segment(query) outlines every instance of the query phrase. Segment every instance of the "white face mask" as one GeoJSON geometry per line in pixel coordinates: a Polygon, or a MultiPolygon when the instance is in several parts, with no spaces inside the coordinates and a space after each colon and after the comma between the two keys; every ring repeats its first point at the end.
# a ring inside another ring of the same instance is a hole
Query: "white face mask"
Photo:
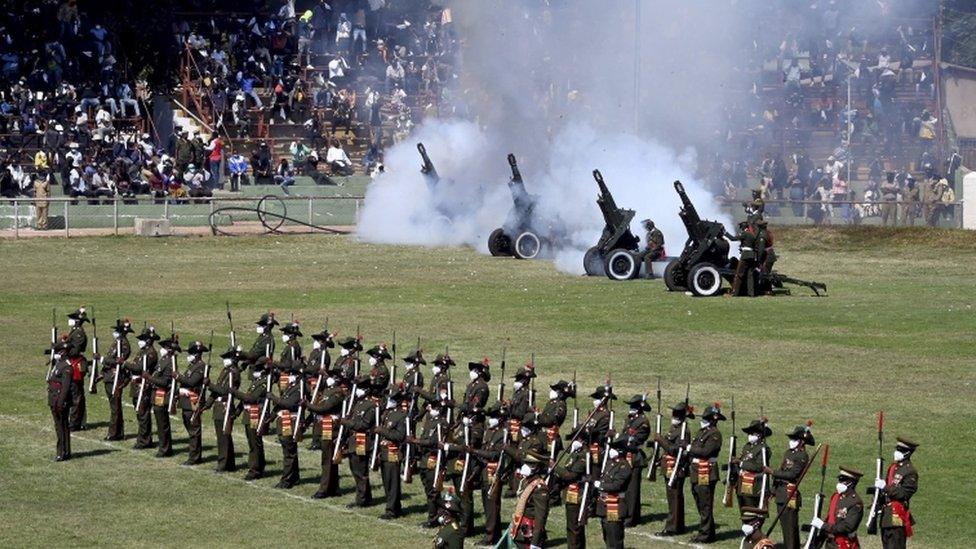
{"type": "Polygon", "coordinates": [[[118,339],[120,338],[120,333],[116,331],[113,331],[113,338],[118,339]]]}
{"type": "Polygon", "coordinates": [[[520,430],[521,435],[524,437],[529,436],[527,435],[531,434],[531,430],[529,428],[523,427],[520,430]]]}
{"type": "Polygon", "coordinates": [[[512,383],[515,390],[518,390],[522,388],[524,384],[520,381],[516,381],[512,383]]]}
{"type": "Polygon", "coordinates": [[[523,464],[519,469],[519,474],[524,477],[528,477],[532,474],[532,470],[530,466],[527,464],[523,464]]]}
{"type": "Polygon", "coordinates": [[[369,357],[368,362],[371,367],[376,365],[378,362],[378,360],[374,357],[370,356],[372,357],[369,357]]]}
{"type": "Polygon", "coordinates": [[[168,349],[164,347],[162,347],[159,352],[160,356],[166,357],[169,353],[168,349]]]}
{"type": "Polygon", "coordinates": [[[602,403],[602,399],[594,399],[593,402],[593,407],[595,408],[599,407],[602,403]]]}
{"type": "Polygon", "coordinates": [[[894,461],[899,462],[903,461],[906,457],[906,455],[902,452],[898,450],[895,450],[893,454],[894,461]]]}
{"type": "Polygon", "coordinates": [[[841,494],[845,493],[848,489],[848,485],[846,483],[842,482],[838,482],[836,485],[836,489],[837,493],[841,494]]]}
{"type": "Polygon", "coordinates": [[[322,345],[321,341],[317,340],[313,340],[313,349],[321,349],[322,345]]]}
{"type": "Polygon", "coordinates": [[[559,396],[559,392],[554,389],[550,389],[549,394],[549,396],[550,400],[554,400],[558,398],[559,396]]]}
{"type": "Polygon", "coordinates": [[[440,414],[440,410],[436,408],[432,408],[431,410],[430,408],[430,414],[432,418],[438,418],[440,414]]]}
{"type": "Polygon", "coordinates": [[[340,355],[344,357],[344,356],[348,356],[350,352],[348,349],[343,348],[343,349],[340,350],[340,355]]]}
{"type": "Polygon", "coordinates": [[[356,397],[358,398],[362,398],[366,393],[365,389],[357,389],[356,392],[356,397]]]}
{"type": "Polygon", "coordinates": [[[700,422],[700,426],[703,430],[704,429],[710,426],[710,421],[706,420],[701,420],[700,422]]]}
{"type": "Polygon", "coordinates": [[[188,355],[187,354],[186,359],[187,364],[192,364],[196,359],[197,358],[196,355],[188,355]]]}
{"type": "Polygon", "coordinates": [[[441,372],[441,368],[438,366],[433,366],[432,369],[433,374],[436,375],[437,375],[441,372]]]}
{"type": "Polygon", "coordinates": [[[628,411],[628,415],[631,416],[637,416],[639,412],[639,410],[637,409],[631,409],[628,411]]]}
{"type": "Polygon", "coordinates": [[[223,361],[223,365],[226,367],[228,367],[232,365],[233,363],[233,359],[229,358],[224,358],[223,361]]]}
{"type": "Polygon", "coordinates": [[[407,370],[413,370],[416,366],[416,364],[411,362],[405,362],[405,366],[407,370]]]}
{"type": "Polygon", "coordinates": [[[466,417],[462,418],[462,423],[465,425],[469,425],[472,423],[472,419],[469,417],[466,417]]]}
{"type": "Polygon", "coordinates": [[[477,380],[479,378],[479,374],[476,370],[473,370],[469,371],[469,377],[471,381],[477,380]]]}
{"type": "Polygon", "coordinates": [[[681,424],[681,420],[677,418],[673,418],[671,419],[671,423],[673,426],[677,426],[681,424]]]}
{"type": "Polygon", "coordinates": [[[256,326],[255,330],[257,334],[262,334],[264,330],[262,326],[256,326]]]}
{"type": "Polygon", "coordinates": [[[612,460],[613,459],[617,458],[619,454],[618,450],[614,448],[610,448],[609,451],[609,456],[612,460]]]}
{"type": "Polygon", "coordinates": [[[289,341],[290,337],[288,334],[282,334],[281,337],[282,342],[286,343],[289,341]]]}
{"type": "Polygon", "coordinates": [[[56,353],[53,355],[55,360],[59,360],[62,358],[62,354],[60,353],[56,353]]]}
{"type": "Polygon", "coordinates": [[[392,409],[396,407],[396,403],[393,399],[388,399],[386,403],[386,408],[388,409],[392,409]]]}
{"type": "Polygon", "coordinates": [[[68,318],[68,325],[69,327],[73,327],[77,324],[76,323],[75,319],[68,318]]]}
{"type": "Polygon", "coordinates": [[[144,348],[147,344],[147,342],[143,340],[138,340],[137,344],[139,348],[144,348]]]}
{"type": "Polygon", "coordinates": [[[791,439],[788,444],[788,445],[790,449],[794,449],[798,448],[801,442],[799,440],[791,439]]]}
{"type": "Polygon", "coordinates": [[[439,515],[437,518],[438,523],[443,525],[446,521],[447,520],[446,516],[442,515],[439,515]]]}
{"type": "Polygon", "coordinates": [[[490,428],[494,428],[498,426],[499,424],[499,419],[497,418],[489,418],[488,420],[488,424],[490,428]]]}
{"type": "Polygon", "coordinates": [[[752,535],[754,531],[754,527],[750,524],[743,524],[741,528],[742,532],[745,537],[748,537],[752,535]]]}
{"type": "Polygon", "coordinates": [[[326,377],[326,383],[327,387],[333,387],[335,384],[336,380],[332,377],[328,377],[327,379],[326,377]]]}
{"type": "Polygon", "coordinates": [[[754,434],[749,434],[747,438],[748,438],[748,442],[754,444],[758,442],[759,440],[759,436],[754,434]]]}
{"type": "Polygon", "coordinates": [[[252,376],[254,379],[258,379],[262,376],[262,372],[258,371],[254,371],[253,373],[252,371],[252,376]]]}
{"type": "Polygon", "coordinates": [[[296,376],[294,375],[290,375],[289,374],[288,379],[289,384],[293,384],[295,382],[296,378],[296,376]]]}

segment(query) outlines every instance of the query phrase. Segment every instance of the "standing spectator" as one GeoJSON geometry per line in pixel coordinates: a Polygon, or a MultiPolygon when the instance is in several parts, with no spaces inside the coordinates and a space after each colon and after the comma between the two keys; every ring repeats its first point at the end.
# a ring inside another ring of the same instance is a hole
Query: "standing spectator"
{"type": "Polygon", "coordinates": [[[335,41],[339,52],[348,54],[351,50],[352,23],[348,19],[346,13],[340,13],[339,19],[336,32],[336,39],[335,41]]]}
{"type": "Polygon", "coordinates": [[[791,178],[788,191],[793,215],[798,218],[803,218],[804,205],[802,202],[806,196],[805,187],[802,181],[797,175],[791,178]]]}
{"type": "Polygon", "coordinates": [[[236,152],[228,159],[228,164],[231,181],[231,191],[236,192],[240,190],[240,187],[248,166],[247,161],[242,155],[236,152]]]}
{"type": "Polygon", "coordinates": [[[211,175],[210,180],[211,189],[222,188],[222,183],[221,179],[222,173],[221,169],[223,158],[222,141],[216,132],[211,137],[211,142],[205,147],[208,154],[207,158],[209,170],[211,175]]]}
{"type": "Polygon", "coordinates": [[[50,196],[50,172],[46,171],[36,173],[34,181],[35,215],[35,226],[37,230],[46,230],[48,227],[48,219],[49,205],[48,200],[50,196]]]}
{"type": "Polygon", "coordinates": [[[916,184],[915,178],[910,173],[905,180],[905,185],[902,191],[902,217],[905,226],[914,226],[917,215],[918,203],[920,199],[920,190],[916,184]]]}

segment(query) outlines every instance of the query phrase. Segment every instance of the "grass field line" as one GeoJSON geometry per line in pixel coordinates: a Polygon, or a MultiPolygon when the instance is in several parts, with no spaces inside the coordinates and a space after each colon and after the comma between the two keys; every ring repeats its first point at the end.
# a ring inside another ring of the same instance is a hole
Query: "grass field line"
{"type": "MultiPolygon", "coordinates": [[[[152,454],[115,444],[111,442],[87,437],[80,435],[76,432],[71,433],[72,440],[78,440],[103,446],[126,452],[131,455],[142,456],[153,462],[163,464],[174,469],[194,471],[200,473],[206,473],[209,477],[248,486],[267,493],[288,498],[310,504],[315,504],[339,512],[353,515],[389,526],[393,526],[429,537],[433,532],[393,521],[384,520],[372,515],[360,513],[342,506],[338,506],[322,501],[288,492],[284,490],[265,486],[237,477],[225,475],[217,475],[208,470],[197,467],[186,467],[173,460],[159,460],[152,454]]],[[[0,414],[0,420],[23,425],[51,433],[55,432],[50,425],[41,425],[37,423],[20,417],[0,414]]]]}
{"type": "Polygon", "coordinates": [[[645,538],[651,539],[657,542],[662,542],[700,549],[704,549],[703,545],[677,540],[644,532],[636,531],[632,529],[628,529],[625,535],[636,535],[645,538]]]}

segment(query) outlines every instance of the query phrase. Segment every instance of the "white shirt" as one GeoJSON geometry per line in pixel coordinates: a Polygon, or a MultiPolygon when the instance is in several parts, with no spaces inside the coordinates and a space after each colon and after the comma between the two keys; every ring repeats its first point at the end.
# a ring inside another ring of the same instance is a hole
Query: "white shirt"
{"type": "Polygon", "coordinates": [[[327,163],[331,163],[335,162],[346,165],[351,164],[349,158],[344,150],[338,147],[332,146],[327,150],[326,161],[327,163]]]}
{"type": "Polygon", "coordinates": [[[345,60],[341,57],[337,57],[329,62],[328,66],[329,72],[329,78],[330,80],[335,78],[344,76],[344,69],[348,68],[348,65],[345,60]]]}

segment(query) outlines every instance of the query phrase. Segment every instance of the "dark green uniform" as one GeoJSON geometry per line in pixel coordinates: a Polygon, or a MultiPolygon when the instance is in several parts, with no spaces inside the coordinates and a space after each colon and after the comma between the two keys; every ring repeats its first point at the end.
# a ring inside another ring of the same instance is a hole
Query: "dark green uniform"
{"type": "Polygon", "coordinates": [[[236,471],[235,455],[232,431],[233,422],[239,412],[239,402],[232,398],[232,390],[240,388],[241,380],[241,372],[238,364],[235,362],[228,366],[225,366],[219,375],[216,382],[211,385],[209,398],[217,442],[218,457],[215,472],[231,472],[236,471]],[[224,424],[225,414],[227,414],[228,432],[224,433],[224,424]],[[231,408],[227,411],[228,404],[231,408]]]}
{"type": "Polygon", "coordinates": [[[603,538],[608,549],[624,549],[624,523],[628,517],[628,506],[626,502],[626,492],[632,473],[632,468],[622,452],[615,459],[609,459],[605,470],[599,479],[599,494],[597,498],[595,515],[601,518],[603,538]]]}
{"type": "Polygon", "coordinates": [[[381,417],[381,422],[376,431],[380,437],[379,459],[381,464],[381,475],[386,503],[385,513],[380,517],[387,519],[397,518],[402,515],[400,466],[402,458],[402,445],[406,437],[406,422],[407,416],[406,403],[398,403],[397,407],[388,409],[381,417]]]}
{"type": "MultiPolygon", "coordinates": [[[[331,364],[331,357],[326,348],[323,347],[319,348],[313,348],[307,358],[304,371],[305,378],[308,385],[308,389],[314,393],[317,385],[324,382],[331,364]]],[[[319,450],[321,447],[321,424],[318,420],[313,423],[312,436],[312,440],[309,447],[310,450],[319,450]]],[[[324,385],[318,389],[319,393],[325,389],[324,385]]]]}
{"type": "Polygon", "coordinates": [[[174,364],[177,356],[171,351],[167,350],[167,354],[160,359],[156,368],[151,375],[150,380],[152,391],[152,408],[155,419],[159,444],[157,450],[156,457],[168,457],[173,455],[171,426],[169,416],[169,396],[173,380],[174,364]]]}
{"type": "Polygon", "coordinates": [[[389,369],[385,363],[385,360],[379,359],[375,365],[372,365],[369,374],[370,382],[372,387],[385,388],[390,384],[390,373],[389,369]]]}
{"type": "Polygon", "coordinates": [[[631,475],[626,488],[626,497],[627,517],[624,523],[625,527],[635,527],[640,523],[641,509],[641,484],[643,477],[643,469],[648,465],[648,457],[642,449],[650,435],[650,424],[643,410],[635,414],[629,414],[620,435],[627,437],[626,459],[631,466],[631,475]]]}
{"type": "Polygon", "coordinates": [[[102,363],[102,370],[105,392],[109,400],[110,408],[110,417],[107,436],[104,440],[115,441],[124,439],[124,421],[122,409],[122,392],[130,379],[128,372],[120,370],[118,376],[118,386],[115,386],[115,376],[118,366],[125,363],[131,353],[131,346],[125,334],[121,334],[113,343],[110,356],[105,357],[102,363]]]}
{"type": "Polygon", "coordinates": [[[755,275],[754,270],[757,264],[758,255],[757,250],[757,240],[752,224],[740,229],[737,238],[740,244],[740,258],[736,270],[731,291],[733,296],[737,296],[741,295],[742,282],[744,281],[746,285],[745,295],[751,297],[755,297],[755,275]]]}
{"type": "MultiPolygon", "coordinates": [[[[414,437],[421,477],[427,499],[427,521],[425,525],[429,527],[436,526],[437,511],[439,494],[439,482],[435,475],[436,462],[438,451],[438,426],[440,426],[442,435],[446,437],[448,433],[449,427],[442,411],[438,417],[434,417],[428,412],[420,428],[414,437]]],[[[446,464],[446,460],[442,465],[442,471],[446,464]]]]}
{"type": "Polygon", "coordinates": [[[283,457],[281,478],[276,488],[290,489],[300,481],[298,450],[297,443],[294,438],[294,431],[298,426],[299,417],[298,412],[302,395],[302,379],[297,379],[287,387],[280,396],[271,393],[267,394],[278,408],[277,429],[279,442],[282,448],[283,457]]]}
{"type": "Polygon", "coordinates": [[[243,405],[245,430],[249,448],[248,457],[248,471],[244,479],[249,480],[260,478],[265,474],[266,461],[263,440],[261,433],[261,421],[270,422],[272,412],[271,405],[267,396],[269,391],[272,377],[265,369],[250,370],[250,386],[246,392],[240,389],[236,389],[232,391],[235,398],[243,405]]]}
{"type": "Polygon", "coordinates": [[[71,431],[86,429],[86,389],[84,381],[89,369],[89,363],[84,354],[87,348],[88,338],[81,323],[72,328],[68,335],[67,343],[66,358],[73,368],[72,377],[71,403],[69,417],[71,431]]]}
{"type": "Polygon", "coordinates": [[[525,478],[520,482],[516,497],[515,509],[511,523],[511,537],[521,547],[530,545],[544,548],[547,538],[546,526],[549,512],[549,489],[543,476],[534,471],[533,474],[525,478]]]}
{"type": "Polygon", "coordinates": [[[338,385],[331,387],[322,387],[316,397],[315,402],[308,403],[308,410],[315,415],[315,422],[317,426],[320,440],[321,462],[321,474],[319,490],[312,497],[319,499],[338,495],[339,479],[338,465],[333,459],[338,431],[338,421],[341,415],[343,403],[348,397],[348,388],[344,385],[338,385]]]}
{"type": "Polygon", "coordinates": [[[689,474],[691,478],[692,491],[700,518],[699,531],[696,541],[709,543],[715,540],[715,526],[713,512],[715,488],[719,476],[717,460],[722,446],[722,436],[716,425],[712,424],[705,428],[700,430],[691,443],[691,447],[688,453],[690,460],[689,474]]]}
{"type": "Polygon", "coordinates": [[[864,515],[863,501],[852,487],[842,494],[835,493],[828,502],[827,510],[823,528],[823,535],[826,541],[824,547],[828,549],[848,549],[852,547],[858,547],[857,531],[864,515]]]}
{"type": "Polygon", "coordinates": [[[463,531],[456,517],[450,516],[445,521],[437,533],[433,545],[434,549],[462,549],[464,546],[464,536],[463,531]]]}
{"type": "Polygon", "coordinates": [[[130,395],[136,411],[138,426],[138,434],[135,448],[140,449],[153,447],[152,432],[152,386],[148,381],[144,381],[141,377],[144,372],[150,374],[155,371],[158,358],[156,350],[150,342],[143,347],[139,350],[132,361],[124,364],[125,368],[133,375],[133,381],[130,386],[130,395]],[[142,393],[141,402],[139,398],[140,389],[142,393]]]}
{"type": "Polygon", "coordinates": [[[886,479],[886,485],[883,492],[886,501],[882,511],[880,524],[881,528],[881,536],[884,549],[902,549],[906,547],[907,539],[912,533],[912,525],[914,521],[910,512],[910,500],[917,490],[918,486],[918,474],[909,457],[902,461],[893,463],[888,468],[886,479]]]}
{"type": "Polygon", "coordinates": [[[465,450],[466,446],[475,449],[480,448],[484,435],[484,424],[476,419],[465,415],[456,425],[451,434],[450,452],[447,453],[449,467],[448,472],[453,481],[455,492],[459,497],[460,515],[459,520],[465,537],[474,534],[474,516],[473,493],[481,486],[481,462],[475,458],[468,459],[468,467],[467,476],[463,476],[465,459],[468,454],[465,450]],[[467,444],[465,442],[465,420],[471,420],[467,427],[468,431],[467,444]]]}
{"type": "Polygon", "coordinates": [[[560,430],[565,421],[567,414],[567,406],[564,398],[559,397],[555,399],[550,399],[546,404],[543,410],[538,414],[537,419],[540,427],[546,432],[547,450],[546,455],[552,457],[556,456],[562,451],[563,445],[560,434],[560,430]]]}
{"type": "Polygon", "coordinates": [[[676,461],[680,448],[684,448],[690,441],[690,434],[686,429],[682,438],[682,424],[674,425],[673,422],[667,433],[660,438],[659,443],[662,454],[660,461],[661,473],[666,485],[666,492],[669,509],[669,515],[664,529],[660,535],[679,535],[685,533],[684,496],[683,488],[688,471],[687,467],[688,459],[682,455],[682,461],[679,465],[676,461]],[[672,472],[674,477],[672,482],[672,472]]]}
{"type": "MultiPolygon", "coordinates": [[[[54,365],[47,380],[48,392],[48,404],[51,409],[57,438],[56,453],[56,461],[63,461],[71,458],[69,415],[72,387],[72,373],[73,369],[70,363],[63,358],[59,358],[54,361],[54,365]]],[[[64,349],[62,345],[58,350],[52,352],[64,353],[64,349]]]]}
{"type": "Polygon", "coordinates": [[[495,427],[490,427],[485,430],[483,442],[479,450],[475,450],[473,455],[483,464],[482,470],[481,496],[485,521],[485,535],[479,543],[481,545],[493,545],[501,536],[501,506],[502,492],[506,476],[510,474],[512,459],[505,459],[501,464],[501,471],[499,471],[501,457],[508,438],[508,427],[503,416],[495,427]]]}
{"type": "Polygon", "coordinates": [[[349,380],[355,379],[359,374],[360,365],[359,360],[353,353],[340,357],[337,361],[334,369],[339,371],[342,378],[349,380]]]}
{"type": "MultiPolygon", "coordinates": [[[[510,432],[510,442],[514,444],[520,444],[522,436],[520,432],[521,422],[522,418],[531,410],[529,378],[519,380],[517,372],[517,382],[522,382],[521,386],[516,388],[513,392],[509,406],[510,412],[509,428],[510,432]]],[[[504,497],[515,497],[518,484],[518,479],[515,475],[511,475],[509,482],[508,490],[504,497]]],[[[516,467],[520,461],[516,460],[516,467]]],[[[544,449],[541,453],[545,453],[544,449]]]]}
{"type": "Polygon", "coordinates": [[[372,505],[372,492],[369,478],[372,440],[370,435],[372,428],[376,425],[375,416],[376,407],[371,398],[364,396],[354,404],[351,411],[345,418],[340,420],[340,424],[346,427],[347,438],[344,442],[349,462],[350,471],[354,479],[356,487],[355,506],[366,507],[372,505]]]}
{"type": "Polygon", "coordinates": [[[558,484],[564,487],[563,499],[565,503],[567,546],[571,549],[585,549],[586,544],[585,523],[579,521],[579,517],[583,487],[582,481],[587,469],[587,461],[590,457],[588,448],[586,444],[580,443],[579,448],[568,453],[565,462],[557,466],[554,471],[554,478],[558,480],[558,484]]]}
{"type": "Polygon", "coordinates": [[[783,545],[785,549],[795,549],[800,548],[798,514],[801,507],[801,495],[797,487],[796,483],[809,459],[805,446],[802,444],[794,449],[788,449],[785,453],[779,469],[773,471],[774,493],[778,509],[783,536],[783,545]]]}
{"type": "Polygon", "coordinates": [[[184,465],[193,465],[200,463],[202,451],[202,422],[198,420],[194,422],[193,415],[202,391],[208,367],[199,354],[177,378],[177,384],[179,388],[179,405],[183,423],[188,435],[188,457],[184,465]]]}
{"type": "MultiPolygon", "coordinates": [[[[743,447],[737,462],[739,473],[736,488],[739,507],[765,508],[765,502],[760,503],[762,487],[763,467],[770,463],[771,451],[764,438],[760,438],[757,443],[748,443],[743,447]],[[762,459],[765,454],[765,463],[762,459]]],[[[771,487],[767,485],[767,497],[771,487]]]]}

